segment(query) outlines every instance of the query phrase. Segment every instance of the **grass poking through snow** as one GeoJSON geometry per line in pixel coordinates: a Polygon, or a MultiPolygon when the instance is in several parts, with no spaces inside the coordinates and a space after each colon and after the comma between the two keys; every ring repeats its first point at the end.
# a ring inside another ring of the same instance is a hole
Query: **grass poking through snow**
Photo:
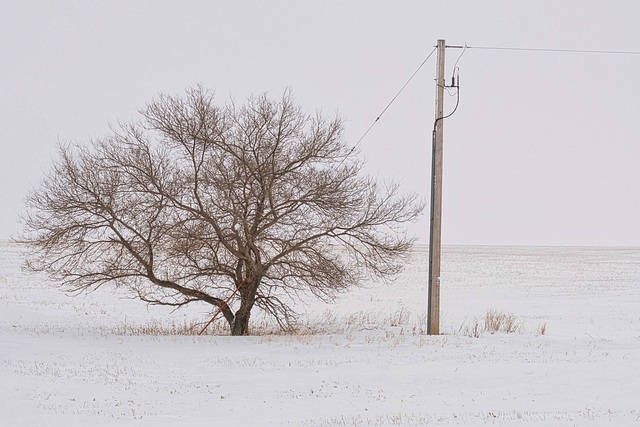
{"type": "MultiPolygon", "coordinates": [[[[465,321],[460,327],[458,333],[468,337],[479,338],[486,332],[493,334],[500,332],[507,333],[523,333],[524,329],[524,323],[517,318],[513,313],[499,311],[495,309],[489,309],[482,318],[475,318],[469,323],[465,321]]],[[[546,331],[546,323],[538,328],[537,335],[544,335],[546,331]]]]}

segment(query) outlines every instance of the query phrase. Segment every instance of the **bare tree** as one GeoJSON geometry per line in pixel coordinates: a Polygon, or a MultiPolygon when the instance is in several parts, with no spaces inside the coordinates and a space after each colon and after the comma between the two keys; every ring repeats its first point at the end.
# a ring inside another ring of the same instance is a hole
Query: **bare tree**
{"type": "Polygon", "coordinates": [[[414,196],[399,196],[397,184],[381,185],[362,175],[362,161],[345,145],[342,120],[307,115],[293,101],[288,90],[276,101],[266,95],[251,97],[245,105],[216,106],[212,93],[197,86],[181,97],[161,95],[141,110],[141,122],[114,127],[110,135],[86,145],[61,145],[60,155],[38,189],[28,195],[24,238],[34,248],[28,264],[35,270],[47,272],[70,291],[91,290],[108,283],[127,288],[146,303],[179,307],[197,301],[208,303],[216,311],[244,281],[231,305],[221,310],[233,335],[247,335],[251,309],[256,306],[272,315],[284,329],[296,318],[291,306],[298,294],[308,292],[327,300],[369,276],[389,278],[398,272],[403,258],[413,242],[402,230],[403,224],[416,218],[424,207],[414,196]]]}

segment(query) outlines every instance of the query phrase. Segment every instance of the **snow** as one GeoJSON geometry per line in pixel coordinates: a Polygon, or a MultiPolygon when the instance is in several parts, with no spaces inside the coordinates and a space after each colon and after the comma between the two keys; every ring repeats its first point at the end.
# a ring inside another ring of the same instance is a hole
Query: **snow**
{"type": "Polygon", "coordinates": [[[610,426],[640,425],[640,248],[480,247],[447,247],[443,248],[441,337],[424,335],[428,249],[418,246],[401,276],[391,285],[373,283],[345,294],[332,306],[310,300],[298,307],[317,329],[319,319],[332,320],[323,333],[282,335],[266,334],[248,337],[134,334],[125,332],[146,325],[169,325],[208,321],[207,307],[199,306],[173,313],[126,298],[118,291],[104,287],[91,294],[69,297],[43,277],[22,272],[23,250],[15,244],[0,243],[0,403],[4,425],[82,426],[87,425],[294,425],[479,425],[560,426],[575,425],[610,426]],[[482,333],[480,337],[468,336],[469,327],[489,310],[514,314],[522,325],[517,333],[482,333]]]}

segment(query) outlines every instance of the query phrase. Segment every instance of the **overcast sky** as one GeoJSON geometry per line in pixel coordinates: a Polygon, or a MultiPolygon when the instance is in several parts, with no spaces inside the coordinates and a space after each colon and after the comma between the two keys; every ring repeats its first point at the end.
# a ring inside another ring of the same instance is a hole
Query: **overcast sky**
{"type": "MultiPolygon", "coordinates": [[[[250,94],[268,91],[276,95],[289,86],[307,111],[338,114],[346,119],[348,143],[355,143],[441,38],[452,45],[631,51],[640,51],[640,1],[467,1],[227,1],[124,1],[3,1],[0,7],[0,240],[19,231],[18,219],[27,190],[36,184],[49,165],[58,141],[83,141],[105,134],[110,121],[136,119],[136,111],[159,92],[177,94],[198,83],[215,90],[222,104],[231,94],[238,102],[250,94]]],[[[640,246],[640,55],[610,55],[479,50],[469,49],[459,60],[461,91],[460,108],[444,125],[443,244],[596,245],[640,246]]],[[[434,118],[435,54],[361,143],[370,174],[399,181],[403,189],[429,197],[431,130],[434,118]]],[[[411,228],[422,242],[428,242],[428,217],[411,228]]],[[[462,51],[449,48],[446,52],[447,75],[462,51]]],[[[453,108],[455,98],[449,97],[446,110],[453,108]]]]}

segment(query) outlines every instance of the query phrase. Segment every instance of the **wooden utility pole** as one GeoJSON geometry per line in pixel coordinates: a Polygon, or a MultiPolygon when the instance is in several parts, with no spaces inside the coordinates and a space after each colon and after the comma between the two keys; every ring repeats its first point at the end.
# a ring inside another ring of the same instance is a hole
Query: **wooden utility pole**
{"type": "Polygon", "coordinates": [[[429,277],[428,288],[429,301],[428,302],[427,331],[428,335],[439,335],[440,301],[440,270],[441,236],[442,190],[443,156],[443,129],[444,95],[445,45],[445,40],[437,40],[437,62],[435,118],[432,147],[432,171],[430,217],[429,277]]]}

